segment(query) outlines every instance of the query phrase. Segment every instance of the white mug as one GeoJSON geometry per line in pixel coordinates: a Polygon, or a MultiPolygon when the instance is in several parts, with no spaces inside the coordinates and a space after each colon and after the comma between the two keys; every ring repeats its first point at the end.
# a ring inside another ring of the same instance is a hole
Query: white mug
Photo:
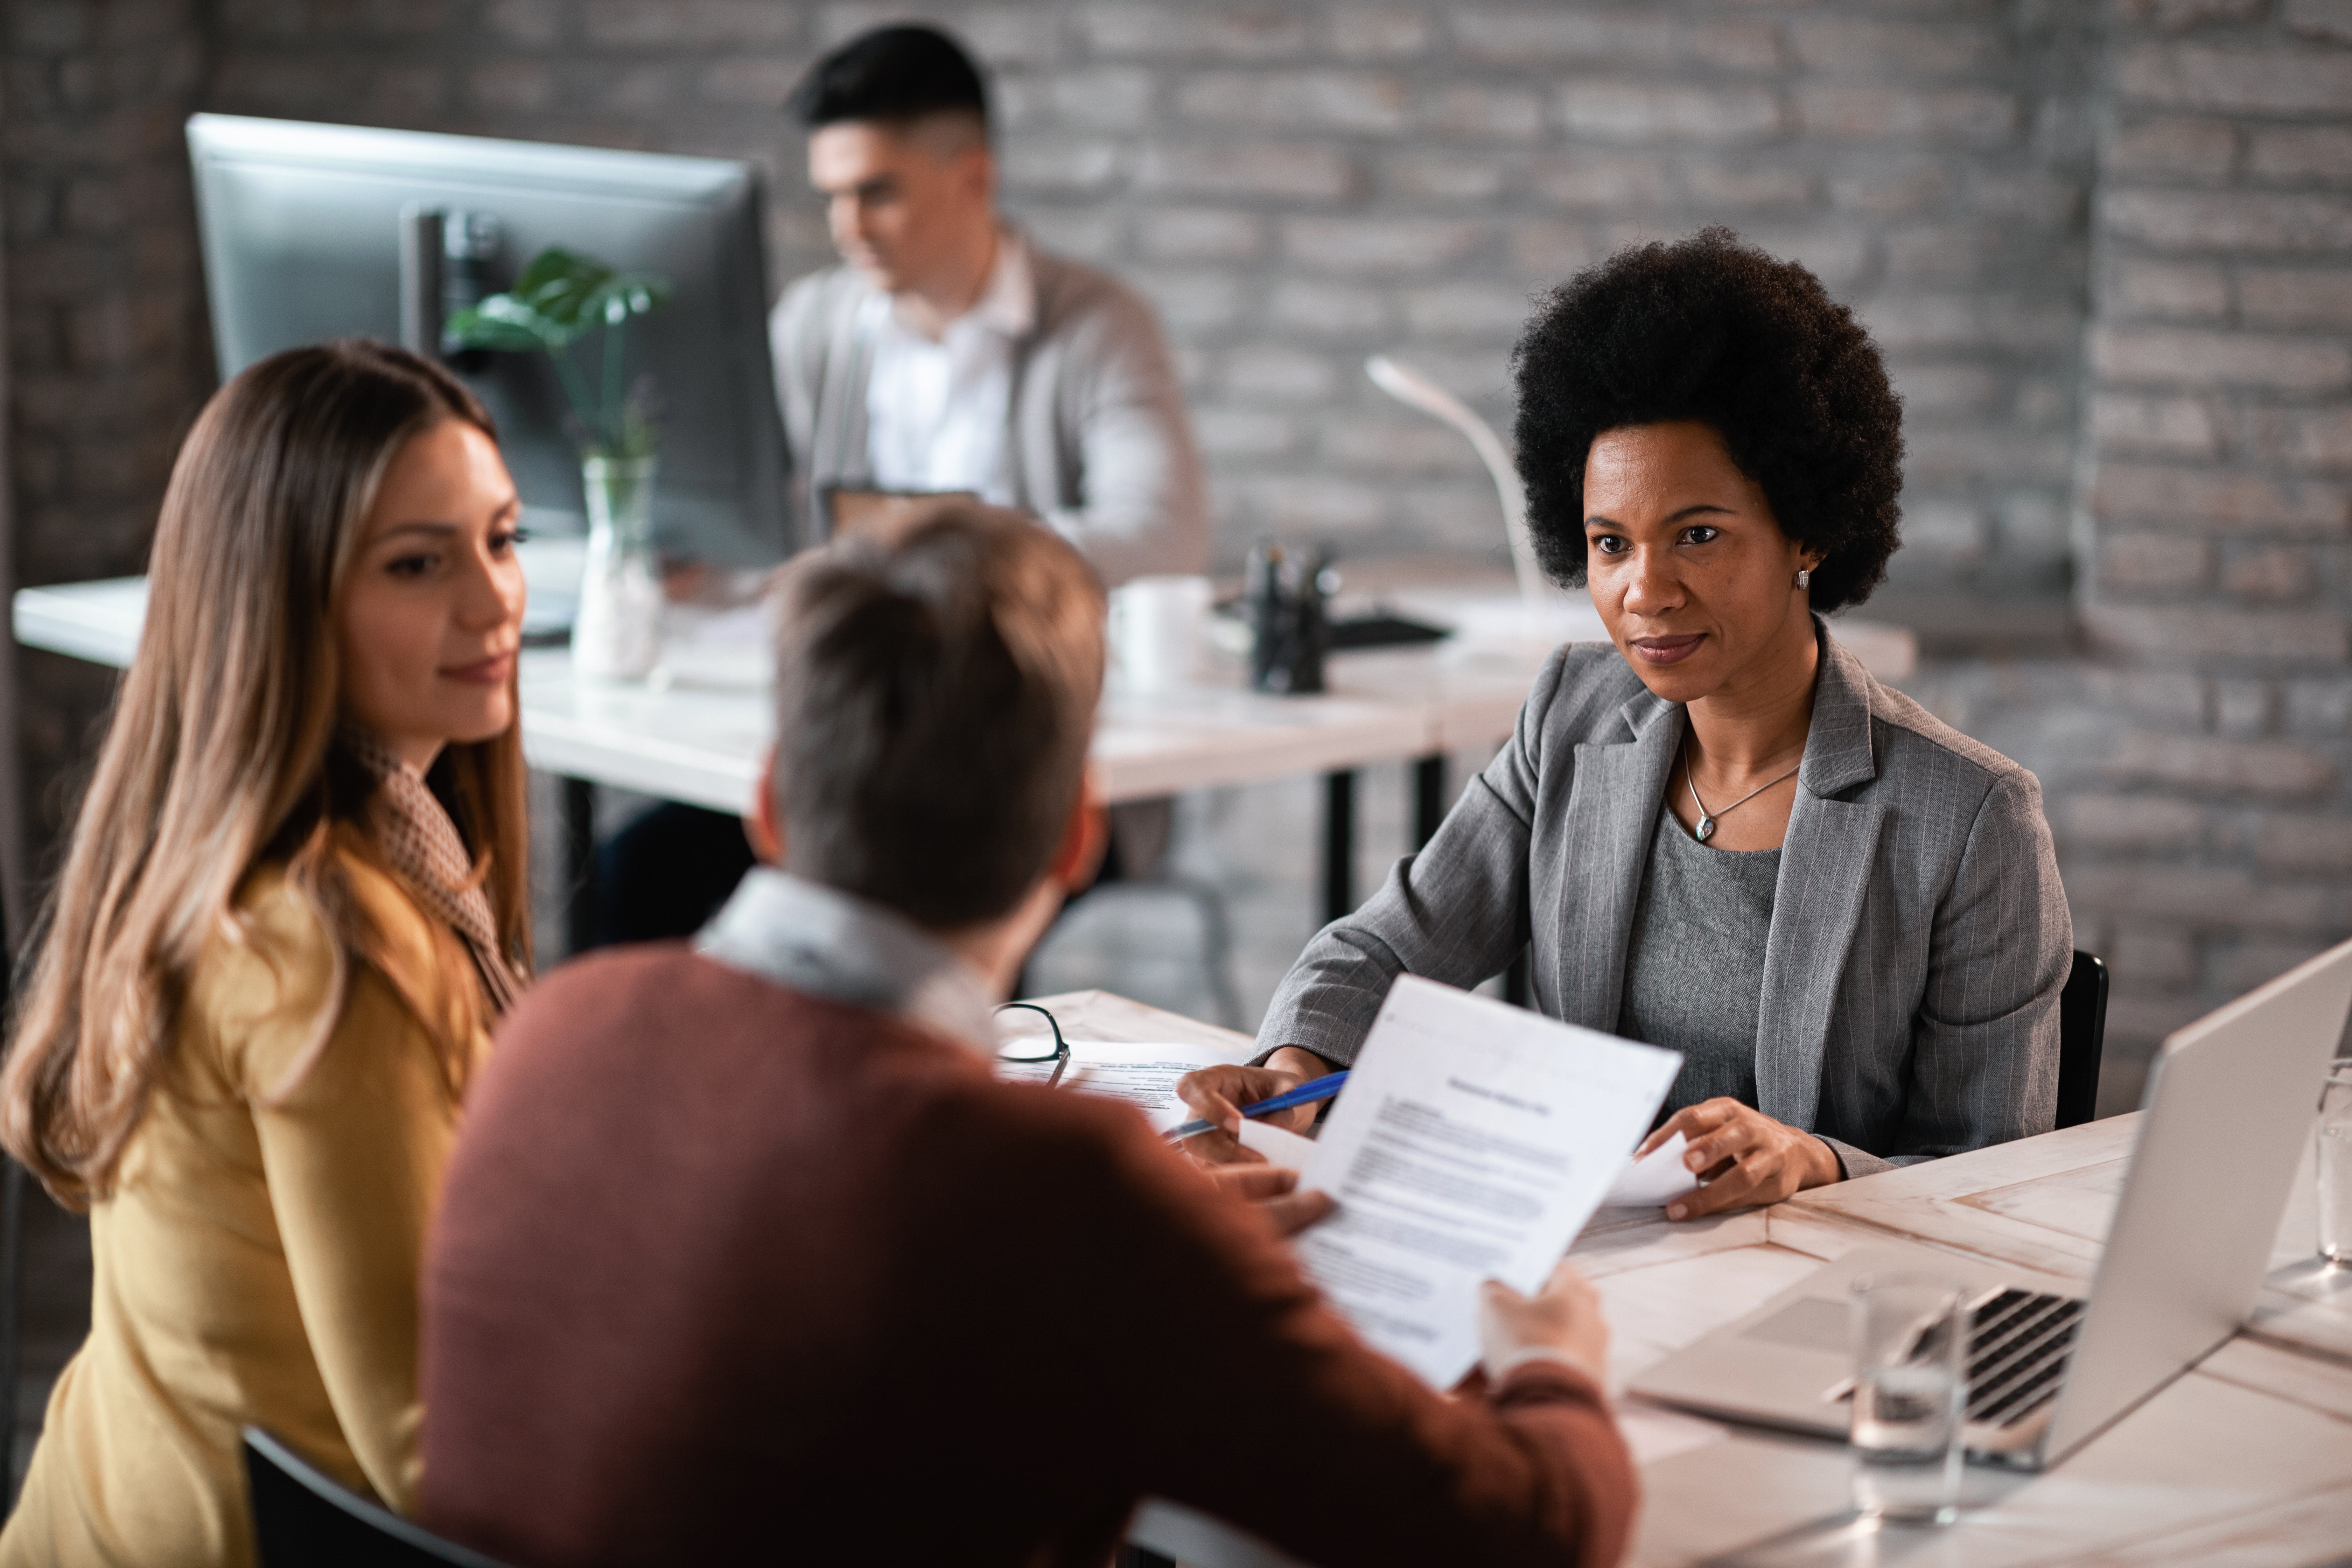
{"type": "Polygon", "coordinates": [[[1109,633],[1111,648],[1124,685],[1138,690],[1166,690],[1190,684],[1197,670],[1213,591],[1209,578],[1195,575],[1153,574],[1134,579],[1110,594],[1109,633]]]}

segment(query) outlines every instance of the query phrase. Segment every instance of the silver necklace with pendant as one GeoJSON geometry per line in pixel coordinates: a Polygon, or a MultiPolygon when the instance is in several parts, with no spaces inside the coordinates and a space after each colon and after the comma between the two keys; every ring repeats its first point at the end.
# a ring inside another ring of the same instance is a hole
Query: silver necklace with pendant
{"type": "Polygon", "coordinates": [[[1695,837],[1704,845],[1716,830],[1718,818],[1795,774],[1801,768],[1801,757],[1799,763],[1717,812],[1710,813],[1696,792],[1695,771],[1685,747],[1685,784],[1699,816],[1695,831],[1695,837]]]}

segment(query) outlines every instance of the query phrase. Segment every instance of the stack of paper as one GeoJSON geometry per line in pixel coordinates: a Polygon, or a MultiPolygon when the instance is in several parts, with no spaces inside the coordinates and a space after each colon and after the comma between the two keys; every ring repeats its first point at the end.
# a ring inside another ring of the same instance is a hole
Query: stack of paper
{"type": "Polygon", "coordinates": [[[1654,1151],[1628,1165],[1617,1176],[1602,1201],[1604,1207],[1660,1207],[1696,1189],[1699,1182],[1682,1163],[1688,1146],[1685,1136],[1677,1131],[1654,1151]]]}

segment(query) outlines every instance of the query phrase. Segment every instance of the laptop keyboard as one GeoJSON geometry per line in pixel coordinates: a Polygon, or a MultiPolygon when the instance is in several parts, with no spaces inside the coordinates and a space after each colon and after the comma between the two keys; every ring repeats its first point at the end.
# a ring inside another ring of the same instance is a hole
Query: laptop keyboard
{"type": "Polygon", "coordinates": [[[2076,1299],[2005,1289],[1974,1310],[1969,1355],[1968,1421],[2006,1426],[2024,1418],[2054,1396],[2082,1321],[2084,1303],[2076,1299]]]}

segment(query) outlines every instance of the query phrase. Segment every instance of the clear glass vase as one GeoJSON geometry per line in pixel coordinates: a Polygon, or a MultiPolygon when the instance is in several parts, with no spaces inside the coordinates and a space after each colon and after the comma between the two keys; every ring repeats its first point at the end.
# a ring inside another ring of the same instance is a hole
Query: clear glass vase
{"type": "Polygon", "coordinates": [[[652,500],[658,463],[655,457],[630,458],[588,458],[583,461],[583,488],[590,526],[585,564],[571,644],[574,670],[584,678],[606,680],[641,680],[652,671],[659,658],[663,595],[652,542],[652,500]]]}

